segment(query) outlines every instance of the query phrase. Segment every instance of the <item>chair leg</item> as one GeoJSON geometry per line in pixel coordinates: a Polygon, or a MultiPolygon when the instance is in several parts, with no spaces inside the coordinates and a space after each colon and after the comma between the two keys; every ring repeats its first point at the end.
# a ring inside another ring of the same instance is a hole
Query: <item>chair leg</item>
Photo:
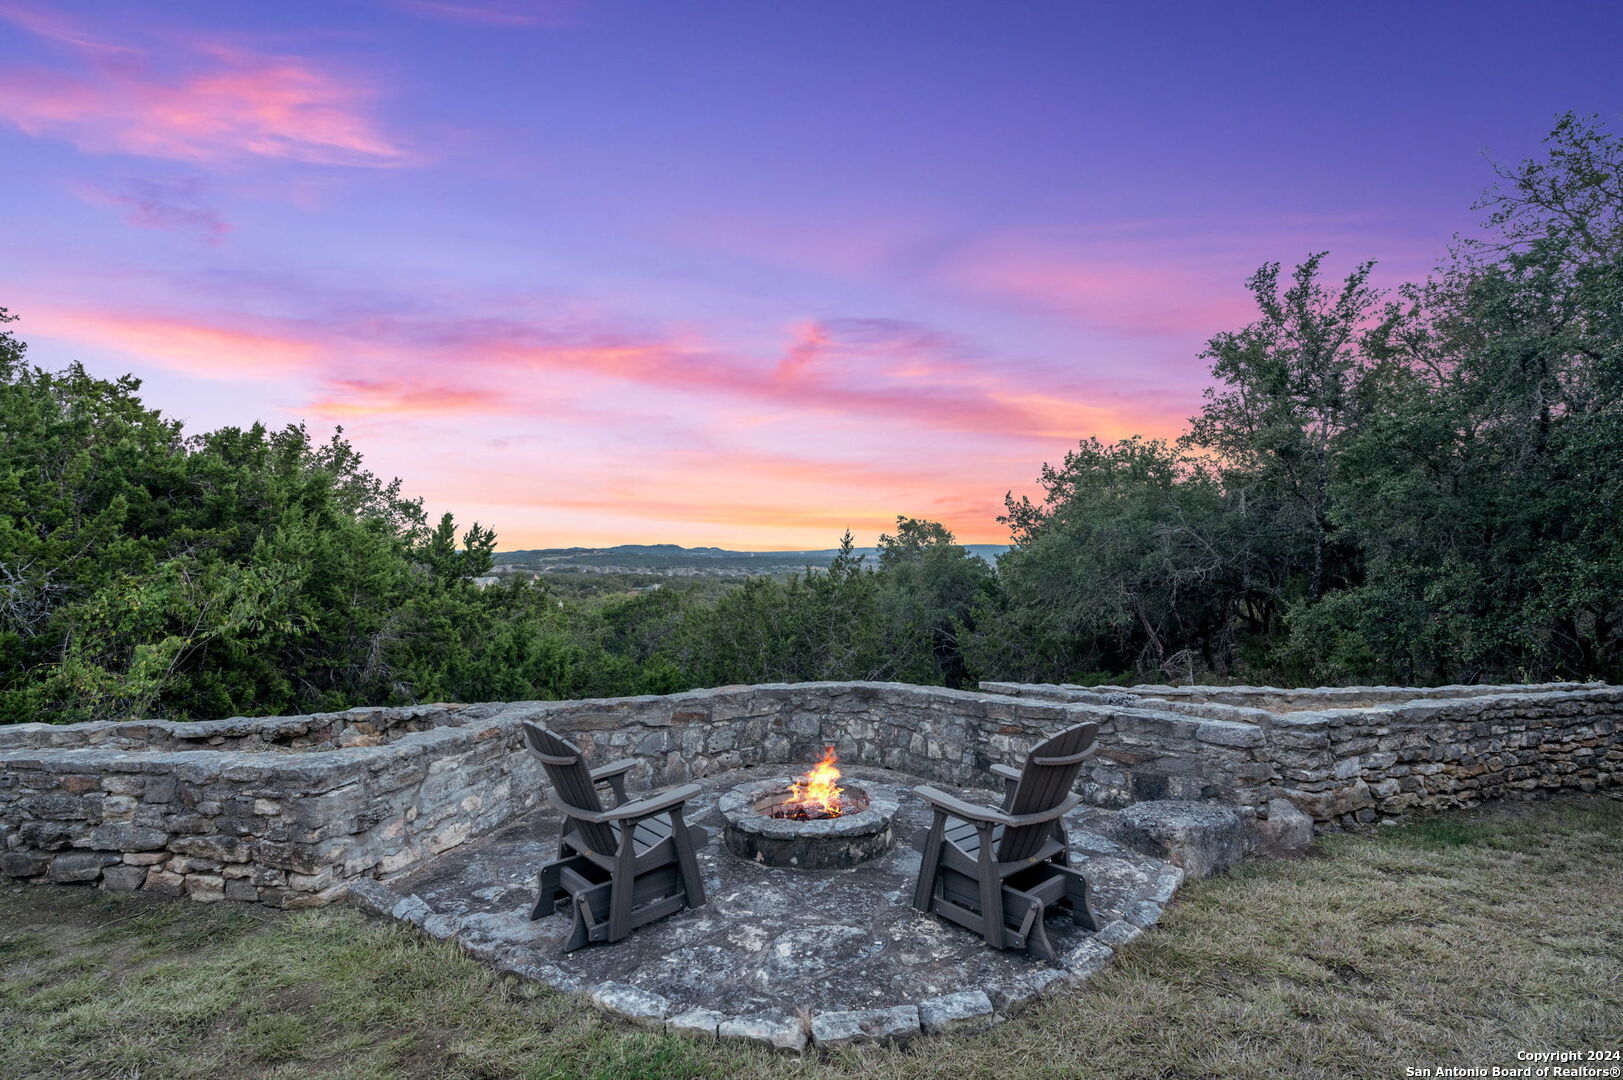
{"type": "Polygon", "coordinates": [[[931,829],[927,835],[922,855],[922,860],[913,900],[913,908],[926,913],[931,912],[934,889],[939,872],[939,864],[944,836],[945,815],[937,810],[931,829]]]}
{"type": "Polygon", "coordinates": [[[1007,941],[1002,898],[1002,883],[997,877],[994,858],[991,823],[976,823],[980,836],[979,865],[979,886],[984,939],[994,948],[1003,949],[1007,947],[1007,941]]]}
{"type": "Polygon", "coordinates": [[[617,941],[629,934],[631,927],[631,915],[635,890],[635,859],[632,823],[621,821],[619,832],[619,845],[611,890],[608,941],[617,941]]]}
{"type": "Polygon", "coordinates": [[[1056,818],[1053,824],[1053,837],[1061,846],[1061,851],[1055,860],[1061,865],[1070,866],[1070,853],[1067,833],[1062,819],[1056,818]]]}
{"type": "Polygon", "coordinates": [[[583,947],[590,942],[590,929],[583,910],[587,902],[584,897],[577,897],[570,905],[572,920],[570,932],[560,951],[565,954],[583,947]]]}
{"type": "Polygon", "coordinates": [[[1074,922],[1086,929],[1097,931],[1100,927],[1100,922],[1091,905],[1091,890],[1084,876],[1073,868],[1066,867],[1064,875],[1066,879],[1066,893],[1061,903],[1068,907],[1074,922]]]}
{"type": "Polygon", "coordinates": [[[1057,954],[1046,933],[1043,910],[1040,903],[1037,907],[1036,916],[1026,938],[1026,949],[1040,960],[1051,962],[1056,959],[1057,954]]]}
{"type": "Polygon", "coordinates": [[[705,905],[706,900],[704,885],[698,867],[691,837],[682,816],[681,806],[671,810],[672,831],[686,907],[694,908],[705,905]]]}
{"type": "Polygon", "coordinates": [[[557,861],[543,865],[538,875],[538,887],[536,899],[529,918],[533,921],[551,914],[557,909],[557,895],[560,890],[560,871],[557,861]]]}

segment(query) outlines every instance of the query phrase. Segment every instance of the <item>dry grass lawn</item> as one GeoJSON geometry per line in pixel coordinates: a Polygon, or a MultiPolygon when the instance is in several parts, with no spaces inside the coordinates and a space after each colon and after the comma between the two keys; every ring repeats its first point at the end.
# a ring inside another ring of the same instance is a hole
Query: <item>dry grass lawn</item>
{"type": "Polygon", "coordinates": [[[65,888],[0,886],[0,1076],[20,1078],[586,1078],[605,1080],[706,1077],[1030,1078],[1275,1077],[1402,1077],[1406,1066],[1514,1065],[1517,1050],[1617,1050],[1623,1043],[1623,800],[1594,796],[1489,808],[1326,841],[1314,858],[1250,865],[1234,875],[1192,884],[1159,927],[1129,949],[1117,967],[983,1035],[793,1058],[730,1044],[704,1044],[634,1029],[603,1018],[579,1001],[493,974],[452,947],[345,908],[283,914],[234,904],[206,906],[65,888]]]}

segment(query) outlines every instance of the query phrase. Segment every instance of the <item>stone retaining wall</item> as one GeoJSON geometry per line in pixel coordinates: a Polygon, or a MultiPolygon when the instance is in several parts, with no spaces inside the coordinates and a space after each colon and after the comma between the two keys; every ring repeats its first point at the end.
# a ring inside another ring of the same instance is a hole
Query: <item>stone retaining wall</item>
{"type": "Polygon", "coordinates": [[[297,906],[326,903],[356,877],[392,875],[534,808],[543,797],[540,769],[521,749],[519,721],[533,718],[571,736],[598,764],[630,755],[640,763],[630,776],[633,787],[662,786],[743,766],[810,763],[830,743],[850,762],[885,766],[946,783],[985,784],[988,763],[1014,761],[1039,734],[1082,719],[1108,719],[1108,708],[883,683],[824,683],[720,688],[661,697],[353,710],[344,713],[186,723],[156,721],[0,727],[0,873],[44,881],[97,883],[106,888],[297,906]]]}
{"type": "Polygon", "coordinates": [[[1448,807],[1506,793],[1613,786],[1623,770],[1623,687],[1443,688],[1459,696],[1385,688],[1277,692],[1266,688],[1093,688],[984,683],[982,693],[884,683],[807,683],[728,687],[659,697],[360,709],[330,714],[188,723],[155,721],[0,727],[0,871],[13,877],[290,906],[325,903],[358,877],[390,877],[536,807],[543,797],[539,767],[521,749],[519,723],[534,718],[576,739],[594,763],[634,757],[633,787],[663,786],[747,766],[810,763],[831,743],[847,762],[889,768],[946,784],[989,787],[988,765],[1019,762],[1034,740],[1069,723],[1099,721],[1101,750],[1078,784],[1085,799],[1106,807],[1159,799],[1220,799],[1263,819],[1276,799],[1288,799],[1323,825],[1351,824],[1418,807],[1448,807]],[[1391,700],[1355,709],[1322,708],[1323,702],[1391,700]],[[1320,704],[1319,711],[1287,711],[1298,703],[1320,704]]]}
{"type": "Polygon", "coordinates": [[[1323,825],[1353,825],[1419,808],[1446,809],[1494,797],[1570,788],[1587,791],[1616,785],[1623,774],[1623,687],[1589,684],[1426,688],[1360,687],[1283,690],[1252,687],[1093,687],[983,683],[982,690],[1027,699],[1111,703],[1119,708],[1115,728],[1092,777],[1096,798],[1221,798],[1261,812],[1271,798],[1285,797],[1323,825]],[[1110,791],[1115,772],[1121,775],[1116,791],[1110,791]],[[1143,711],[1119,707],[1134,701],[1143,711]]]}

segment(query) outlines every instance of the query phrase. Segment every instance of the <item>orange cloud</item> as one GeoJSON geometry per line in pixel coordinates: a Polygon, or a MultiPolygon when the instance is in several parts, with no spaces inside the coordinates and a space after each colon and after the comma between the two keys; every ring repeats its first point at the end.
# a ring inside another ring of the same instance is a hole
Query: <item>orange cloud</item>
{"type": "Polygon", "coordinates": [[[781,529],[812,530],[831,539],[817,546],[832,546],[832,542],[846,528],[871,532],[894,527],[895,513],[879,509],[850,507],[845,509],[786,504],[652,500],[644,498],[580,497],[567,496],[549,496],[547,505],[574,509],[607,511],[638,518],[781,529]]]}
{"type": "Polygon", "coordinates": [[[361,109],[376,93],[358,81],[320,70],[301,58],[264,56],[221,45],[195,46],[193,70],[165,81],[153,75],[138,50],[106,45],[74,30],[66,21],[6,7],[0,15],[33,32],[72,46],[85,62],[76,72],[17,66],[0,75],[0,116],[31,136],[60,138],[89,153],[117,153],[209,164],[267,158],[326,165],[393,167],[414,163],[415,155],[380,131],[361,109]],[[105,55],[108,50],[135,54],[139,59],[105,55]]]}

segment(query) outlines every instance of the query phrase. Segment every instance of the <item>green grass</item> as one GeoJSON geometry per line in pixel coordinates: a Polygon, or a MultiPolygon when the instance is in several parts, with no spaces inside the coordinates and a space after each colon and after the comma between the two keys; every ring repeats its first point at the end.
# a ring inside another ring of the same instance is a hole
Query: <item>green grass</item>
{"type": "Polygon", "coordinates": [[[651,1080],[721,1076],[919,1080],[939,1076],[1048,1080],[1096,1077],[1401,1077],[1406,1066],[1514,1065],[1517,1050],[1616,1049],[1623,1040],[1623,801],[1585,796],[1434,818],[1371,835],[1330,837],[1313,858],[1250,865],[1233,875],[1190,885],[1159,927],[1129,949],[1115,968],[985,1034],[791,1059],[737,1044],[705,1044],[633,1028],[601,1017],[576,999],[496,975],[448,946],[345,908],[288,913],[23,885],[0,887],[0,1068],[5,1077],[489,1078],[651,1080]]]}

